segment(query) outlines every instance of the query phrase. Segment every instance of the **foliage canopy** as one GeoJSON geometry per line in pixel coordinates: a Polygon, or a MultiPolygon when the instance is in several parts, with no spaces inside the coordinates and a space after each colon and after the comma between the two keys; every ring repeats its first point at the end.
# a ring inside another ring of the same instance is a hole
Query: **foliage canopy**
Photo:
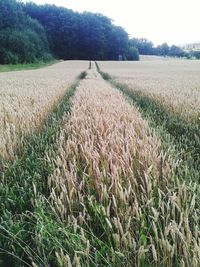
{"type": "Polygon", "coordinates": [[[169,47],[167,43],[154,47],[152,42],[144,38],[135,38],[129,39],[128,33],[121,27],[114,25],[111,19],[101,14],[88,12],[78,13],[66,8],[48,4],[42,5],[38,5],[32,2],[24,3],[14,0],[0,0],[0,64],[8,64],[29,63],[42,60],[43,61],[50,59],[52,56],[59,59],[69,60],[70,59],[74,60],[78,59],[83,60],[139,60],[139,54],[148,55],[155,55],[179,57],[199,57],[194,53],[191,55],[185,52],[180,48],[174,45],[169,47]]]}

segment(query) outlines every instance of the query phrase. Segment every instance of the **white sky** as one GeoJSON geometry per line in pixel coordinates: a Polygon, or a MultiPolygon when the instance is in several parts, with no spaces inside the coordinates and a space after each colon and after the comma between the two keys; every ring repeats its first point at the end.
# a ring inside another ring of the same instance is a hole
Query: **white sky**
{"type": "Polygon", "coordinates": [[[50,3],[59,6],[63,6],[78,12],[88,11],[103,14],[114,20],[115,24],[124,27],[131,37],[144,37],[152,41],[156,45],[165,42],[169,44],[182,44],[200,41],[200,32],[199,28],[200,24],[200,0],[31,0],[38,4],[50,3]]]}

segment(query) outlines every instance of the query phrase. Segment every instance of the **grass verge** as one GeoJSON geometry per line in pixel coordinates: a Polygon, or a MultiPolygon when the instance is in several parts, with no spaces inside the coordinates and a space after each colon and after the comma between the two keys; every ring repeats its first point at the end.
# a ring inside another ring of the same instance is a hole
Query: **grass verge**
{"type": "MultiPolygon", "coordinates": [[[[79,76],[74,84],[68,89],[66,94],[62,100],[45,120],[43,125],[41,131],[30,136],[24,136],[22,140],[23,154],[17,157],[14,161],[6,163],[1,167],[0,186],[0,266],[20,266],[50,266],[44,262],[50,263],[49,259],[47,255],[42,255],[43,247],[38,248],[37,241],[39,232],[41,236],[42,227],[41,223],[45,221],[48,226],[44,229],[49,229],[49,235],[53,236],[54,230],[59,232],[59,219],[57,223],[51,223],[55,218],[51,210],[45,197],[48,197],[47,178],[53,171],[52,161],[48,161],[48,157],[55,158],[57,149],[55,143],[56,136],[60,129],[64,115],[70,112],[71,100],[80,81],[87,75],[83,71],[79,76]]],[[[46,235],[45,243],[46,242],[48,247],[48,239],[46,235]]],[[[44,234],[47,235],[46,231],[44,234]]]]}
{"type": "Polygon", "coordinates": [[[6,72],[15,71],[28,70],[37,69],[49,66],[59,62],[59,60],[53,60],[45,62],[41,62],[26,64],[15,64],[17,65],[10,64],[0,65],[0,72],[6,72]]]}

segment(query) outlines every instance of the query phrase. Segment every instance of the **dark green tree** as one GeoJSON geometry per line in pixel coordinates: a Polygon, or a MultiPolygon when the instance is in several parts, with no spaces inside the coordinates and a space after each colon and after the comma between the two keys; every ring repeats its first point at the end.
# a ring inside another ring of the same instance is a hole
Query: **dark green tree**
{"type": "Polygon", "coordinates": [[[130,47],[127,52],[126,55],[126,59],[130,61],[138,61],[139,59],[139,54],[138,49],[134,47],[130,47]]]}
{"type": "Polygon", "coordinates": [[[167,43],[163,43],[162,45],[158,45],[157,48],[157,54],[163,56],[167,56],[169,53],[170,48],[167,43]]]}
{"type": "Polygon", "coordinates": [[[144,38],[134,38],[130,39],[129,43],[130,47],[134,47],[138,49],[139,53],[139,54],[144,55],[153,55],[154,53],[153,43],[150,41],[144,38]]]}
{"type": "Polygon", "coordinates": [[[193,57],[199,60],[200,58],[200,51],[198,50],[194,51],[196,50],[190,52],[191,57],[193,57]]]}
{"type": "Polygon", "coordinates": [[[94,14],[89,12],[85,12],[81,14],[65,8],[52,5],[41,5],[39,6],[33,3],[28,3],[24,6],[24,10],[33,18],[38,20],[42,24],[46,31],[51,50],[56,57],[66,59],[91,59],[101,60],[105,59],[110,60],[117,60],[120,55],[124,56],[128,48],[128,35],[123,28],[115,26],[109,18],[100,14],[94,14]]]}
{"type": "Polygon", "coordinates": [[[28,16],[24,12],[21,4],[15,0],[0,0],[0,64],[8,64],[27,63],[36,61],[41,60],[45,60],[50,58],[49,48],[48,43],[44,29],[37,21],[28,16]]]}
{"type": "Polygon", "coordinates": [[[186,56],[186,52],[183,51],[180,47],[173,45],[172,45],[169,50],[169,51],[168,55],[174,57],[185,57],[186,56]]]}

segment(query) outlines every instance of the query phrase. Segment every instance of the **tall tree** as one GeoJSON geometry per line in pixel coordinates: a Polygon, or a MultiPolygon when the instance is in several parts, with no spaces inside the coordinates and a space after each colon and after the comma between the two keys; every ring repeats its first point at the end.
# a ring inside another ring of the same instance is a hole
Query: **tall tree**
{"type": "Polygon", "coordinates": [[[115,26],[109,18],[100,14],[94,14],[89,12],[85,12],[81,14],[65,8],[52,5],[41,5],[39,6],[33,3],[28,3],[24,6],[24,10],[33,18],[38,20],[43,26],[45,28],[50,45],[50,47],[55,56],[65,59],[99,59],[97,60],[106,59],[118,59],[119,54],[125,55],[128,48],[128,35],[123,28],[115,26]]]}
{"type": "Polygon", "coordinates": [[[144,55],[153,55],[154,53],[153,43],[150,41],[144,38],[132,38],[131,40],[130,38],[129,45],[132,47],[134,47],[138,49],[139,53],[139,54],[144,55]]]}
{"type": "Polygon", "coordinates": [[[50,57],[48,43],[45,32],[42,26],[39,22],[33,19],[25,14],[20,3],[15,0],[0,0],[0,63],[15,63],[13,64],[21,63],[25,63],[32,62],[38,60],[42,60],[46,59],[50,57]]]}
{"type": "Polygon", "coordinates": [[[163,43],[162,45],[158,45],[157,48],[157,54],[163,56],[167,56],[169,53],[170,48],[167,43],[163,43]]]}

